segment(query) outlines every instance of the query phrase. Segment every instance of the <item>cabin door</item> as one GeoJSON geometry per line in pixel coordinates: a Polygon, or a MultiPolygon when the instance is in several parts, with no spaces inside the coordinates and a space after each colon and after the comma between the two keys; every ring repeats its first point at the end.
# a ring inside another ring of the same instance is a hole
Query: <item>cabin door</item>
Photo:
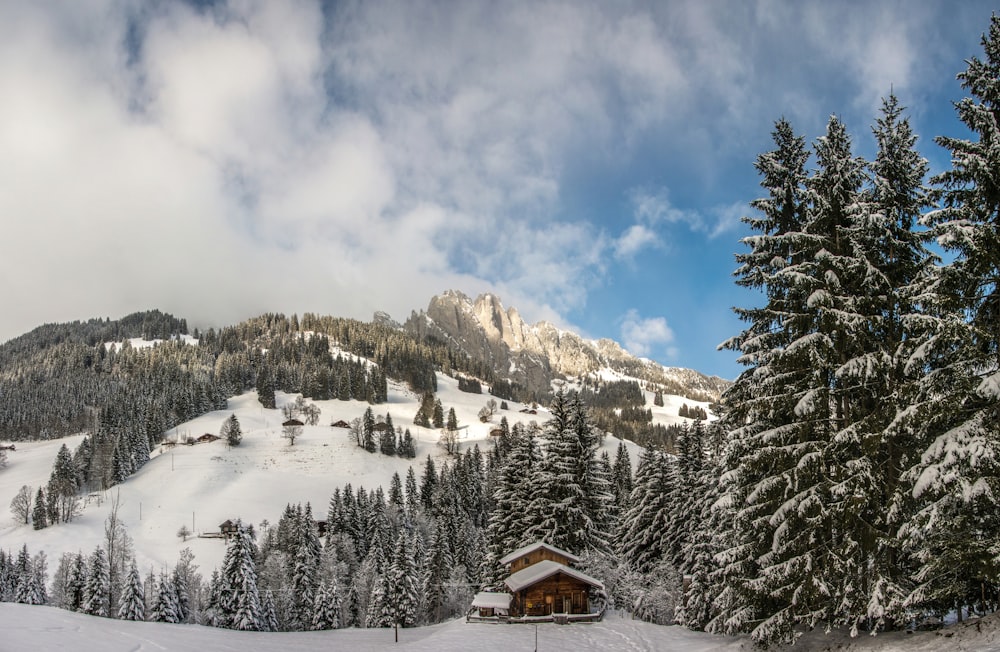
{"type": "Polygon", "coordinates": [[[563,596],[563,607],[562,612],[568,614],[572,612],[572,601],[570,596],[563,596]]]}

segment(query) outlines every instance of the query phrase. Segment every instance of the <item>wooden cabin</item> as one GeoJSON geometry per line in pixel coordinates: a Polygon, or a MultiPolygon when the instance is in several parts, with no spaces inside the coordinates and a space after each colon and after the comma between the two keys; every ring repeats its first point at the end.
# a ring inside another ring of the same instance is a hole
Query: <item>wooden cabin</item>
{"type": "Polygon", "coordinates": [[[206,433],[197,438],[197,442],[202,443],[208,443],[213,442],[221,438],[211,433],[206,433]]]}
{"type": "Polygon", "coordinates": [[[350,429],[350,424],[343,420],[339,420],[331,424],[331,427],[350,429]]]}
{"type": "Polygon", "coordinates": [[[282,423],[282,427],[301,427],[305,425],[303,422],[297,419],[290,419],[282,423]]]}
{"type": "Polygon", "coordinates": [[[469,612],[469,620],[500,620],[512,622],[534,622],[540,620],[553,620],[559,622],[599,620],[603,615],[603,606],[592,598],[605,597],[603,582],[571,567],[581,559],[569,552],[542,542],[537,542],[514,551],[500,559],[500,563],[507,565],[510,573],[503,585],[510,593],[497,594],[485,592],[477,595],[469,612]],[[505,608],[500,610],[501,596],[509,596],[505,608]]]}
{"type": "Polygon", "coordinates": [[[238,533],[238,526],[233,520],[228,519],[219,525],[220,531],[224,538],[228,539],[238,533]]]}
{"type": "Polygon", "coordinates": [[[601,582],[577,570],[551,560],[544,560],[514,573],[504,581],[504,585],[510,590],[512,597],[510,611],[513,616],[553,616],[557,614],[574,615],[594,615],[594,619],[599,619],[599,615],[591,611],[591,592],[603,593],[604,587],[601,582]]]}

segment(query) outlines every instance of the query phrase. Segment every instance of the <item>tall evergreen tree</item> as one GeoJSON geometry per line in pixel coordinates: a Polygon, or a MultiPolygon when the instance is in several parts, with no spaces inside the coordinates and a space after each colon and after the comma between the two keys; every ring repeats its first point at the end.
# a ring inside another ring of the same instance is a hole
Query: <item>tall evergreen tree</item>
{"type": "Polygon", "coordinates": [[[982,36],[983,57],[971,57],[958,77],[968,96],[954,105],[959,119],[971,134],[972,138],[938,137],[936,142],[951,152],[952,168],[931,179],[943,207],[922,219],[953,258],[944,268],[925,301],[940,321],[929,342],[913,360],[924,372],[916,408],[916,433],[926,450],[906,474],[918,501],[916,513],[904,529],[908,544],[914,547],[922,568],[909,602],[946,609],[976,602],[981,596],[1000,593],[1000,555],[982,535],[1000,528],[1000,512],[996,498],[1000,493],[1000,408],[1000,190],[1000,85],[1000,16],[992,15],[988,32],[982,36]]]}
{"type": "Polygon", "coordinates": [[[237,523],[237,534],[232,539],[226,552],[220,581],[221,585],[221,602],[220,607],[225,617],[225,623],[229,628],[248,631],[261,631],[264,625],[258,586],[256,564],[256,547],[248,528],[241,523],[237,523]]]}
{"type": "Polygon", "coordinates": [[[101,546],[97,546],[91,556],[89,561],[84,603],[82,607],[83,612],[92,615],[105,617],[109,616],[111,598],[110,571],[107,557],[104,550],[101,546]]]}
{"type": "Polygon", "coordinates": [[[145,595],[141,577],[134,560],[133,560],[123,588],[123,594],[120,599],[117,615],[118,619],[140,621],[145,620],[145,595]]]}

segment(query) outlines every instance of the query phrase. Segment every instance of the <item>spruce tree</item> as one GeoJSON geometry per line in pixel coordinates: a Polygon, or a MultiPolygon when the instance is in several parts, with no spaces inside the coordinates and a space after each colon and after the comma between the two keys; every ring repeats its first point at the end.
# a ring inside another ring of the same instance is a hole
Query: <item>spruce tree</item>
{"type": "Polygon", "coordinates": [[[237,532],[227,549],[220,580],[221,590],[221,602],[220,607],[228,627],[239,630],[252,631],[261,631],[264,625],[257,581],[257,573],[255,560],[256,547],[248,529],[241,523],[237,523],[237,532]]]}
{"type": "Polygon", "coordinates": [[[140,621],[145,620],[145,595],[141,577],[134,560],[133,560],[123,588],[123,593],[120,600],[117,615],[118,619],[140,621]]]}
{"type": "Polygon", "coordinates": [[[953,259],[943,267],[924,300],[930,312],[940,320],[934,334],[913,361],[925,371],[914,410],[916,434],[925,450],[906,475],[917,501],[916,510],[904,530],[908,546],[913,546],[922,567],[909,603],[943,610],[969,604],[1000,590],[997,579],[998,557],[981,535],[1000,528],[1000,516],[996,496],[1000,494],[1000,444],[996,435],[1000,427],[1000,227],[1000,86],[1000,16],[992,15],[988,32],[982,36],[983,57],[972,56],[957,77],[968,96],[955,104],[956,114],[972,137],[937,137],[936,142],[951,152],[952,168],[931,179],[943,208],[928,214],[922,219],[953,259]]]}
{"type": "Polygon", "coordinates": [[[35,497],[34,507],[32,511],[32,525],[35,530],[43,529],[48,526],[48,518],[49,512],[46,501],[45,495],[43,490],[40,486],[35,497]]]}
{"type": "Polygon", "coordinates": [[[104,550],[101,546],[97,546],[91,556],[88,565],[84,604],[81,608],[83,612],[92,615],[105,617],[109,616],[111,593],[110,580],[110,571],[107,557],[104,550]]]}

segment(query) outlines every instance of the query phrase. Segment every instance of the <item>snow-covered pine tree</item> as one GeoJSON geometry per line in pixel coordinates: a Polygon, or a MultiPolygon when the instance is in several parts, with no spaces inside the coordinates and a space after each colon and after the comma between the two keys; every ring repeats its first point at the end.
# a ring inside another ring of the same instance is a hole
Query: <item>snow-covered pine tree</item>
{"type": "Polygon", "coordinates": [[[48,518],[49,512],[45,495],[43,490],[40,486],[36,495],[31,517],[34,530],[43,529],[48,526],[48,518]]]}
{"type": "Polygon", "coordinates": [[[1000,408],[1000,198],[1000,85],[1000,16],[992,15],[988,32],[982,36],[983,57],[971,57],[958,77],[968,96],[955,104],[957,114],[972,138],[938,137],[936,142],[951,152],[952,168],[931,179],[944,206],[921,221],[931,227],[938,242],[954,257],[924,300],[941,320],[935,335],[912,362],[924,370],[917,434],[925,448],[920,460],[905,474],[918,501],[917,510],[904,532],[922,566],[908,603],[938,610],[959,609],[1000,591],[997,579],[998,557],[991,537],[983,534],[1000,529],[1000,512],[996,498],[1000,493],[1000,408]]]}
{"type": "MultiPolygon", "coordinates": [[[[791,344],[806,333],[806,324],[793,316],[805,302],[804,291],[787,270],[807,258],[796,243],[806,229],[808,203],[806,193],[806,163],[809,157],[804,138],[795,134],[789,122],[781,118],[772,133],[776,149],[759,155],[755,163],[767,195],[750,202],[757,213],[742,219],[755,234],[741,240],[750,251],[737,254],[736,285],[763,292],[766,300],[761,306],[734,309],[747,328],[721,346],[740,352],[739,362],[747,367],[722,397],[726,407],[722,422],[729,433],[723,456],[719,510],[728,512],[727,547],[721,553],[716,583],[721,589],[718,601],[720,612],[709,625],[710,632],[741,633],[761,621],[764,605],[760,605],[754,580],[760,573],[760,557],[770,549],[771,528],[770,519],[784,492],[781,476],[773,471],[780,464],[787,467],[788,447],[798,443],[794,425],[797,399],[788,388],[800,385],[809,362],[795,359],[789,352],[791,344]]],[[[643,484],[644,464],[641,459],[636,476],[636,490],[643,484]]]]}
{"type": "Polygon", "coordinates": [[[120,598],[117,617],[124,620],[141,621],[145,620],[145,593],[140,574],[133,559],[123,587],[123,593],[120,598]]]}
{"type": "Polygon", "coordinates": [[[494,501],[486,531],[486,549],[482,572],[484,589],[500,590],[507,570],[499,564],[499,560],[512,551],[528,543],[529,523],[527,519],[528,507],[531,501],[529,482],[540,455],[533,429],[516,424],[511,435],[510,450],[497,473],[497,479],[493,497],[494,501]]]}
{"type": "Polygon", "coordinates": [[[396,437],[391,415],[387,413],[386,419],[379,434],[379,449],[382,454],[392,456],[396,455],[396,437]]]}
{"type": "Polygon", "coordinates": [[[274,632],[279,631],[279,625],[277,617],[274,595],[271,589],[267,589],[262,598],[262,616],[263,626],[262,631],[274,632]]]}
{"type": "Polygon", "coordinates": [[[84,613],[97,616],[108,617],[110,606],[110,572],[107,557],[104,550],[101,546],[97,546],[89,559],[84,603],[82,609],[84,613]]]}
{"type": "Polygon", "coordinates": [[[422,581],[422,595],[426,621],[430,623],[440,622],[443,617],[443,607],[445,599],[445,584],[454,562],[447,536],[446,529],[438,518],[433,520],[431,538],[427,548],[422,581]]]}
{"type": "Polygon", "coordinates": [[[401,531],[396,541],[392,561],[387,571],[387,586],[388,590],[387,601],[392,614],[392,622],[403,627],[411,627],[416,624],[418,596],[417,589],[418,580],[414,561],[411,555],[409,537],[406,531],[401,531]]]}
{"type": "Polygon", "coordinates": [[[311,620],[309,629],[316,631],[334,629],[332,607],[326,583],[320,582],[315,594],[311,620]]]}
{"type": "Polygon", "coordinates": [[[674,481],[671,464],[663,452],[651,447],[642,450],[627,510],[622,516],[619,537],[619,553],[625,566],[638,573],[648,573],[663,559],[667,551],[665,535],[668,530],[670,512],[669,491],[674,481]]]}
{"type": "Polygon", "coordinates": [[[225,440],[228,446],[237,446],[241,443],[242,437],[242,431],[238,420],[234,412],[223,424],[220,430],[220,437],[225,440]]]}
{"type": "Polygon", "coordinates": [[[375,425],[374,415],[370,407],[364,412],[362,423],[362,438],[361,443],[364,449],[370,453],[374,453],[376,450],[375,425]]]}
{"type": "Polygon", "coordinates": [[[87,576],[86,561],[82,552],[78,552],[74,556],[64,593],[64,598],[65,608],[72,611],[81,611],[85,601],[87,576]]]}
{"type": "Polygon", "coordinates": [[[249,631],[261,631],[264,625],[257,583],[256,562],[256,547],[247,527],[238,521],[236,534],[231,540],[224,559],[221,577],[221,599],[220,608],[225,617],[227,626],[233,629],[249,631]]]}
{"type": "Polygon", "coordinates": [[[157,622],[176,623],[180,622],[180,617],[178,613],[177,598],[176,590],[170,578],[165,572],[161,572],[158,584],[157,595],[151,615],[151,620],[157,622]]]}
{"type": "Polygon", "coordinates": [[[612,467],[612,480],[615,498],[618,508],[619,514],[623,514],[626,508],[633,485],[633,478],[630,455],[624,441],[620,441],[617,449],[612,467]]]}
{"type": "Polygon", "coordinates": [[[389,597],[391,591],[387,574],[378,574],[374,580],[368,602],[368,607],[365,622],[365,628],[392,627],[394,615],[389,597]]]}
{"type": "Polygon", "coordinates": [[[877,180],[871,192],[862,193],[864,162],[853,156],[845,126],[834,116],[816,146],[817,171],[806,180],[801,173],[804,149],[782,121],[774,135],[779,148],[757,160],[771,197],[753,203],[765,216],[746,220],[763,234],[745,239],[752,252],[739,257],[738,284],[763,289],[768,300],[764,307],[737,311],[750,327],[724,345],[742,351],[741,361],[748,367],[725,397],[730,436],[720,509],[735,509],[736,532],[720,556],[726,585],[718,603],[723,607],[714,627],[735,632],[753,625],[752,638],[762,643],[793,640],[798,626],[883,624],[889,604],[899,615],[899,592],[885,582],[890,567],[892,526],[886,520],[884,506],[898,487],[886,487],[886,465],[898,464],[904,451],[888,449],[892,459],[881,458],[889,428],[904,408],[900,400],[903,343],[911,337],[901,326],[910,316],[908,295],[925,255],[911,229],[921,201],[922,160],[912,151],[913,140],[894,100],[888,100],[876,131],[882,157],[872,166],[877,180]],[[874,564],[886,572],[872,577],[874,564]]]}
{"type": "Polygon", "coordinates": [[[566,394],[560,390],[555,396],[550,407],[551,418],[543,425],[542,436],[545,441],[545,451],[535,468],[531,477],[532,500],[528,507],[529,529],[526,536],[531,540],[539,540],[569,551],[580,553],[591,550],[604,551],[608,550],[608,534],[600,528],[607,523],[607,514],[602,512],[611,498],[607,478],[601,483],[595,468],[598,462],[595,456],[599,443],[599,434],[591,423],[585,407],[575,392],[566,394]]]}
{"type": "Polygon", "coordinates": [[[312,517],[311,506],[307,503],[304,511],[299,516],[296,523],[298,545],[295,551],[292,579],[294,602],[294,617],[299,629],[309,629],[313,621],[313,609],[316,602],[316,593],[320,579],[318,573],[320,558],[322,550],[315,524],[312,517]]]}

